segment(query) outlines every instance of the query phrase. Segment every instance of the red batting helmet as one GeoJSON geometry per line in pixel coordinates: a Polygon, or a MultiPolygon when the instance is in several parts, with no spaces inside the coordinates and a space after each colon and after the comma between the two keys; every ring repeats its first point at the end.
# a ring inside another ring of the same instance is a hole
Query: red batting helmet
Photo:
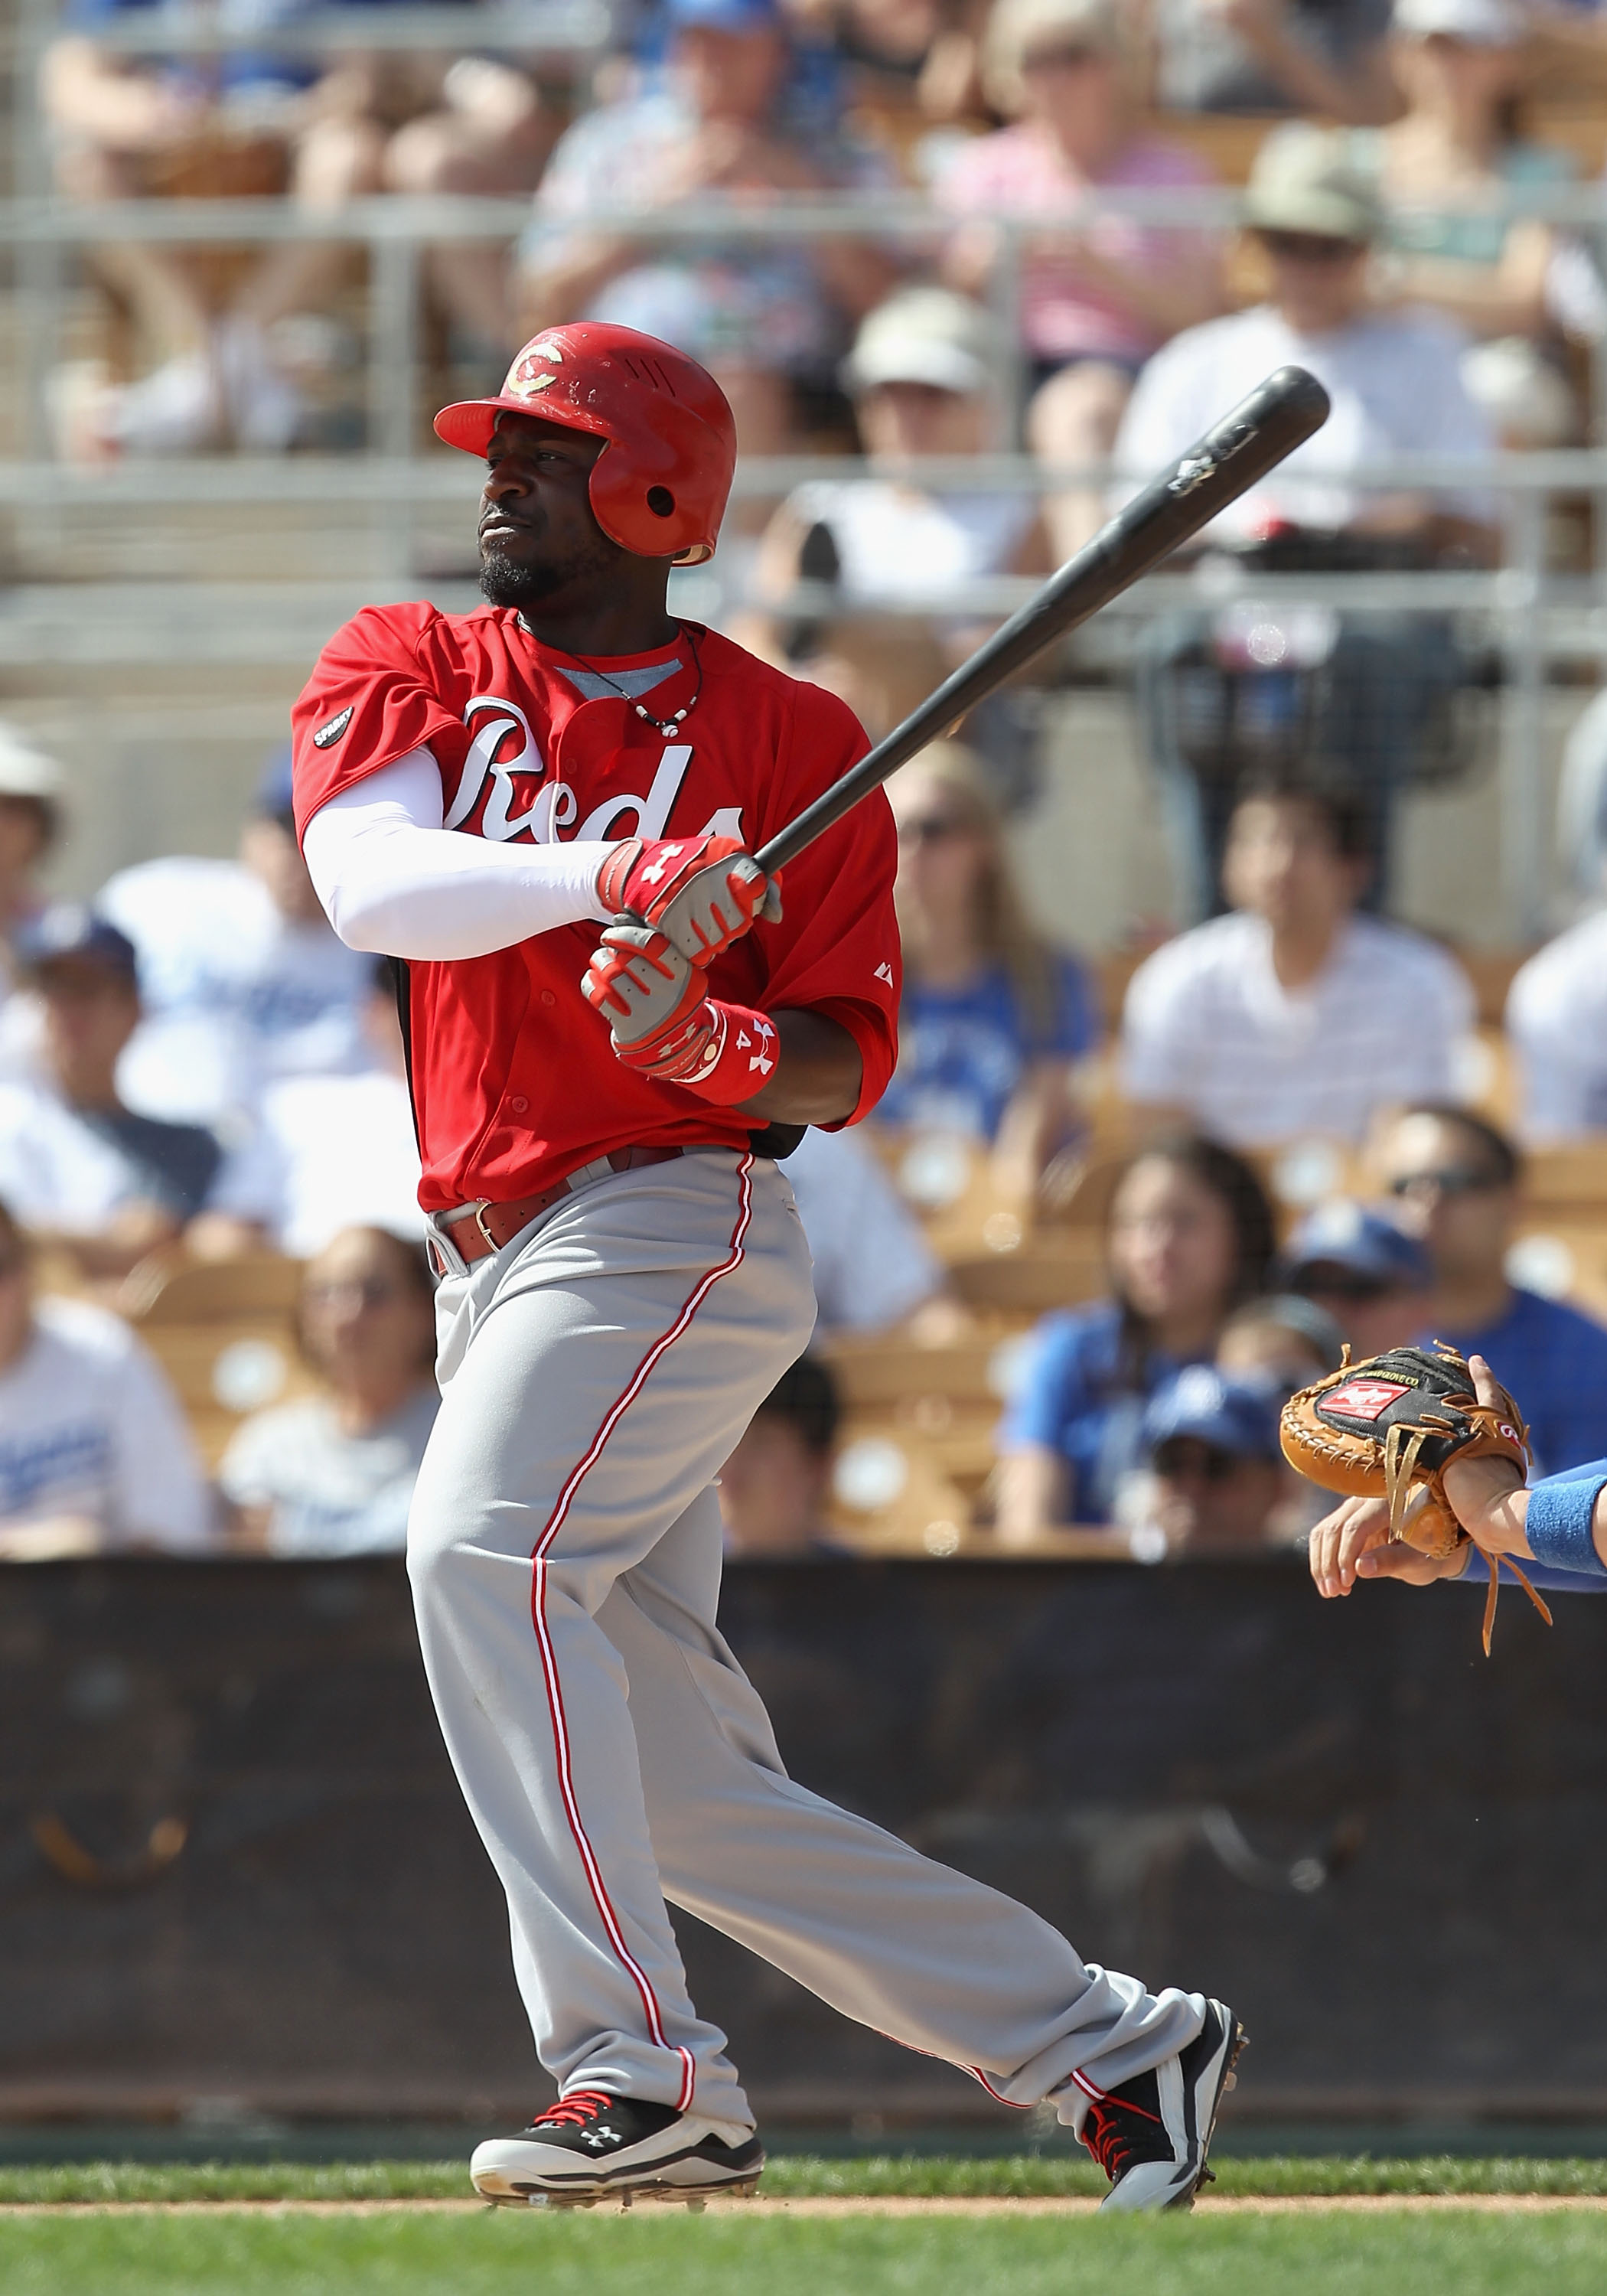
{"type": "Polygon", "coordinates": [[[434,430],[446,443],[478,455],[486,455],[499,415],[505,412],[536,417],[603,438],[607,443],[591,468],[588,497],[603,532],[632,554],[694,565],[711,557],[732,481],[736,453],[733,413],[719,386],[701,365],[666,342],[621,326],[581,323],[544,331],[517,354],[496,398],[451,404],[435,416],[434,430]]]}

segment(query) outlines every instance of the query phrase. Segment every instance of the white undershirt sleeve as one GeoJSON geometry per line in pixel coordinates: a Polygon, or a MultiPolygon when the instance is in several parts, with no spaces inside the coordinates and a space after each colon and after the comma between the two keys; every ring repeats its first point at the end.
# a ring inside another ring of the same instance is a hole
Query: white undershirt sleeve
{"type": "Polygon", "coordinates": [[[302,847],[316,891],[339,938],[349,947],[416,962],[447,961],[486,955],[562,926],[591,919],[606,922],[611,914],[598,901],[594,884],[610,843],[503,843],[443,827],[444,798],[439,765],[429,748],[421,748],[335,794],[307,822],[302,847]]]}

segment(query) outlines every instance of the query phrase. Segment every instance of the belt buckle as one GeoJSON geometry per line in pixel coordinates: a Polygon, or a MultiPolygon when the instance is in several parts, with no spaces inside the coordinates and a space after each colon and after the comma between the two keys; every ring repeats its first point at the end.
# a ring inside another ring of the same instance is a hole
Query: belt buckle
{"type": "Polygon", "coordinates": [[[479,1200],[472,1204],[463,1207],[455,1217],[459,1221],[465,1217],[470,1218],[489,1251],[496,1254],[502,1248],[487,1226],[485,1215],[492,1207],[491,1200],[479,1200]]]}

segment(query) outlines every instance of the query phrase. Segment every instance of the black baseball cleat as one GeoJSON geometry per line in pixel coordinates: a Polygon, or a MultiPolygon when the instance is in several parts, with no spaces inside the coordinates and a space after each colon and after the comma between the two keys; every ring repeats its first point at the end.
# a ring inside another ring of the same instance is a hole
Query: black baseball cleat
{"type": "Polygon", "coordinates": [[[661,2104],[586,2088],[563,2096],[516,2136],[489,2140],[476,2147],[469,2169],[475,2189],[496,2204],[586,2206],[616,2196],[627,2207],[635,2196],[682,2200],[696,2207],[710,2194],[751,2194],[766,2160],[755,2132],[661,2104]]]}
{"type": "Polygon", "coordinates": [[[1235,2085],[1234,2066],[1247,2038],[1230,2008],[1210,1999],[1200,2036],[1174,2056],[1090,2102],[1080,2133],[1082,2141],[1111,2181],[1111,2190],[1102,2203],[1102,2211],[1138,2212],[1191,2208],[1197,2185],[1211,2179],[1207,2159],[1222,2095],[1235,2085]]]}

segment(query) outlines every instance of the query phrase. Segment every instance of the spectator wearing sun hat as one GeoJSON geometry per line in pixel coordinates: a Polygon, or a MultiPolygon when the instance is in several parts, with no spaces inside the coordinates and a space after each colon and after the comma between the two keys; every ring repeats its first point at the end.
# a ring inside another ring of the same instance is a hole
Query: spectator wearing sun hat
{"type": "MultiPolygon", "coordinates": [[[[1206,531],[1239,539],[1264,533],[1272,522],[1327,533],[1369,525],[1369,499],[1349,482],[1357,465],[1411,452],[1482,460],[1493,450],[1493,430],[1465,390],[1458,367],[1466,338],[1455,324],[1434,311],[1377,307],[1368,283],[1368,255],[1385,233],[1384,213],[1374,184],[1356,168],[1345,134],[1300,125],[1278,131],[1259,153],[1244,198],[1244,220],[1268,266],[1271,288],[1266,301],[1177,335],[1146,367],[1125,414],[1115,459],[1135,486],[1189,447],[1215,419],[1279,365],[1300,363],[1318,376],[1333,404],[1324,427],[1206,531]]],[[[1398,544],[1413,533],[1429,554],[1450,545],[1488,559],[1496,551],[1492,506],[1485,494],[1466,487],[1410,498],[1408,522],[1398,501],[1390,513],[1398,544]]]]}
{"type": "MultiPolygon", "coordinates": [[[[760,541],[753,585],[757,611],[743,618],[739,636],[760,655],[841,695],[872,732],[890,729],[979,643],[988,624],[976,611],[935,611],[994,576],[1046,574],[1053,561],[1045,523],[1033,496],[1021,492],[932,486],[910,467],[913,457],[972,458],[988,450],[1003,400],[996,328],[979,304],[949,290],[928,285],[904,288],[866,315],[841,371],[870,467],[862,477],[806,481],[775,512],[760,541]],[[825,611],[803,620],[780,611],[800,582],[829,595],[825,611]]],[[[1011,694],[994,695],[970,727],[1004,784],[1030,781],[1030,744],[1011,694]]]]}
{"type": "Polygon", "coordinates": [[[998,404],[999,366],[989,315],[969,299],[940,287],[906,288],[878,306],[863,321],[842,370],[872,472],[860,479],[809,480],[788,496],[764,537],[758,571],[760,596],[781,598],[803,577],[832,583],[845,608],[897,610],[939,601],[960,585],[1005,572],[1047,570],[1047,552],[1032,498],[1024,493],[932,489],[904,468],[913,456],[970,457],[986,451],[998,404]]]}
{"type": "Polygon", "coordinates": [[[1152,1398],[1143,1421],[1143,1444],[1148,1464],[1138,1480],[1119,1495],[1116,1516],[1133,1529],[1141,1516],[1163,1535],[1171,1551],[1209,1555],[1250,1554],[1272,1543],[1271,1521],[1284,1490],[1285,1478],[1278,1436],[1278,1399],[1266,1384],[1229,1377],[1208,1365],[1185,1366],[1152,1398]]]}
{"type": "Polygon", "coordinates": [[[1280,1269],[1282,1288],[1314,1301],[1333,1319],[1357,1359],[1414,1341],[1422,1331],[1433,1285],[1433,1265],[1423,1243],[1382,1210],[1351,1200],[1337,1200],[1318,1207],[1299,1224],[1286,1246],[1280,1269]]]}

